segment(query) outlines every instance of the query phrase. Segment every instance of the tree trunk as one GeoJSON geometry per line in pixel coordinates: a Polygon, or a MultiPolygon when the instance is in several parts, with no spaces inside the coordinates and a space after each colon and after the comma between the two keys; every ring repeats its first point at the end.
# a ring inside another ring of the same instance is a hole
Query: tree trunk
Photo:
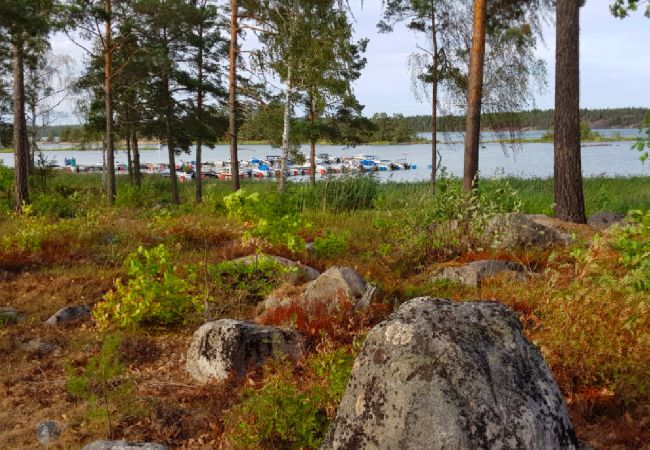
{"type": "Polygon", "coordinates": [[[229,57],[229,126],[230,148],[230,155],[232,182],[233,191],[236,191],[240,189],[237,137],[237,103],[236,90],[237,84],[236,77],[237,73],[236,70],[238,27],[238,5],[237,0],[230,0],[231,10],[231,21],[230,25],[231,37],[229,57]]]}
{"type": "MultiPolygon", "coordinates": [[[[201,40],[197,56],[197,66],[198,74],[197,79],[198,83],[197,98],[197,118],[200,124],[199,131],[203,124],[203,51],[203,26],[202,22],[199,26],[199,39],[201,40]]],[[[202,203],[202,140],[199,138],[196,145],[195,168],[195,200],[197,204],[202,203]]]]}
{"type": "Polygon", "coordinates": [[[290,96],[291,92],[292,72],[291,62],[289,61],[287,72],[287,78],[284,99],[283,129],[280,164],[279,192],[284,193],[286,186],[286,182],[288,171],[289,140],[290,132],[290,120],[291,100],[290,96]]]}
{"type": "Polygon", "coordinates": [[[431,3],[431,22],[432,44],[433,56],[432,79],[432,95],[431,99],[432,123],[431,127],[432,135],[431,151],[432,157],[431,185],[432,193],[435,193],[436,189],[437,161],[437,106],[438,84],[438,70],[439,66],[438,51],[438,46],[435,11],[435,5],[433,0],[431,3]]]}
{"type": "Polygon", "coordinates": [[[137,131],[133,131],[131,137],[132,142],[131,147],[133,154],[134,179],[135,185],[137,188],[141,188],[141,182],[142,176],[140,168],[140,156],[139,152],[138,143],[137,131]]]}
{"type": "Polygon", "coordinates": [[[14,165],[15,203],[14,208],[17,213],[21,213],[24,205],[29,203],[28,175],[29,153],[28,139],[25,112],[24,60],[22,44],[17,38],[11,45],[12,49],[13,69],[13,134],[14,156],[14,165]]]}
{"type": "Polygon", "coordinates": [[[134,185],[134,174],[133,167],[132,154],[130,136],[130,132],[126,139],[127,155],[127,166],[129,181],[132,186],[134,185]]]}
{"type": "Polygon", "coordinates": [[[37,139],[37,134],[36,102],[37,104],[36,94],[33,95],[29,102],[30,106],[31,119],[31,123],[29,129],[30,137],[29,168],[28,173],[34,173],[36,154],[38,150],[37,139]]]}
{"type": "Polygon", "coordinates": [[[315,113],[314,100],[312,95],[310,93],[309,104],[309,116],[311,124],[312,130],[310,142],[310,183],[314,185],[316,181],[316,137],[314,133],[315,119],[315,113]]]}
{"type": "Polygon", "coordinates": [[[580,124],[579,101],[579,0],[558,0],[556,10],[556,49],[555,98],[554,161],[554,183],[555,217],[568,221],[579,223],[586,223],[581,167],[580,124]]]}
{"type": "Polygon", "coordinates": [[[178,182],[176,174],[175,161],[175,153],[172,129],[172,118],[173,112],[171,95],[169,85],[169,76],[167,72],[163,76],[163,93],[165,100],[165,117],[166,137],[168,152],[172,201],[176,205],[180,204],[179,192],[178,191],[178,182]]]}
{"type": "Polygon", "coordinates": [[[108,187],[107,198],[110,205],[114,205],[116,194],[116,186],[114,156],[113,114],[112,93],[112,40],[111,21],[112,7],[111,0],[104,0],[104,6],[106,17],[105,25],[104,48],[104,72],[105,104],[106,126],[106,160],[108,180],[108,187]]]}
{"type": "Polygon", "coordinates": [[[474,0],[472,45],[470,55],[469,75],[468,84],[466,128],[464,158],[463,191],[470,191],[475,185],[478,172],[479,158],[480,121],[485,49],[487,5],[487,0],[474,0]]]}

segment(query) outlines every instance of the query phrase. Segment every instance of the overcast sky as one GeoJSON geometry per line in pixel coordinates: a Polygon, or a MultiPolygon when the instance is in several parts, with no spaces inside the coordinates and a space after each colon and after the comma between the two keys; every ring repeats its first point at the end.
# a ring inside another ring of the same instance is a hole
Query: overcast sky
{"type": "MultiPolygon", "coordinates": [[[[650,107],[650,90],[647,83],[650,78],[650,20],[638,12],[623,20],[612,17],[608,7],[610,0],[588,0],[581,11],[581,106],[587,108],[600,108],[633,106],[650,107]]],[[[412,114],[430,114],[430,104],[418,102],[411,91],[411,81],[407,66],[408,57],[416,49],[417,35],[399,25],[392,34],[378,34],[375,26],[381,16],[381,0],[365,0],[362,7],[361,2],[353,1],[356,34],[357,38],[366,37],[370,39],[366,55],[368,62],[361,78],[356,82],[355,91],[359,100],[365,106],[364,115],[371,115],[376,112],[412,114]]],[[[544,42],[537,50],[539,57],[546,61],[549,76],[547,92],[534,99],[537,107],[544,109],[553,107],[553,87],[552,78],[554,71],[555,27],[549,23],[544,29],[544,42]]],[[[57,35],[53,42],[53,52],[69,54],[81,62],[82,52],[62,35],[57,35]]],[[[62,122],[77,122],[72,116],[62,122]]]]}

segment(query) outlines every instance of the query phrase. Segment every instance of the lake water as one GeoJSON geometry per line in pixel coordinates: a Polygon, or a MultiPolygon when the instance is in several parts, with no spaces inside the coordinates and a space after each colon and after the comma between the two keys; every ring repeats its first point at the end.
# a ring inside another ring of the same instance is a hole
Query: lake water
{"type": "MultiPolygon", "coordinates": [[[[482,176],[549,177],[553,176],[553,144],[542,143],[510,145],[488,142],[496,139],[495,133],[485,132],[481,137],[486,143],[481,146],[479,157],[480,172],[482,176]]],[[[431,151],[430,144],[410,144],[406,145],[364,145],[348,148],[338,145],[317,145],[317,153],[328,153],[333,156],[350,156],[357,154],[375,155],[383,159],[396,159],[404,157],[418,166],[414,170],[377,173],[381,180],[410,181],[426,180],[430,177],[431,151]]],[[[639,160],[639,152],[631,149],[632,141],[584,144],[582,148],[582,167],[584,176],[608,175],[613,176],[650,175],[650,163],[642,164],[639,160]]],[[[442,156],[442,164],[451,175],[462,176],[463,166],[463,133],[450,133],[438,139],[443,142],[438,146],[442,156]]],[[[44,150],[45,157],[62,165],[65,158],[75,157],[78,165],[91,164],[101,164],[102,155],[100,150],[73,151],[59,150],[44,150]]],[[[263,158],[269,155],[279,155],[279,150],[266,145],[239,145],[239,156],[241,160],[248,160],[254,157],[263,158]]],[[[203,160],[207,162],[229,160],[229,149],[228,145],[219,145],[212,149],[203,149],[203,160]]],[[[165,146],[158,150],[146,150],[141,153],[141,162],[146,163],[165,162],[167,158],[165,146]]],[[[596,130],[605,135],[613,135],[618,132],[622,136],[638,136],[639,130],[622,129],[618,130],[596,130]]],[[[0,157],[8,167],[13,165],[13,154],[3,153],[0,157]]],[[[191,161],[195,158],[193,153],[177,155],[177,161],[191,161]]],[[[539,131],[525,132],[523,138],[538,138],[545,132],[539,131]]],[[[116,153],[116,162],[126,163],[126,152],[120,151],[116,153]]],[[[302,151],[308,154],[309,146],[303,146],[302,151]]],[[[422,133],[423,138],[430,134],[422,133]]]]}

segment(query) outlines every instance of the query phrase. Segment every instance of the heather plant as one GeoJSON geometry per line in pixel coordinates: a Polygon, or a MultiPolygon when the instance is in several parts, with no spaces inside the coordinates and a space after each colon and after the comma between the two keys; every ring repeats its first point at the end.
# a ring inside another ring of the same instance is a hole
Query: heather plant
{"type": "Polygon", "coordinates": [[[156,325],[167,326],[186,322],[192,314],[202,311],[204,305],[196,294],[192,283],[197,276],[191,271],[185,276],[173,262],[170,254],[165,245],[161,244],[149,250],[141,246],[138,250],[129,254],[124,263],[129,278],[125,283],[119,279],[115,280],[114,288],[105,295],[103,301],[94,306],[93,317],[101,330],[114,326],[120,328],[131,328],[139,326],[156,325]]]}

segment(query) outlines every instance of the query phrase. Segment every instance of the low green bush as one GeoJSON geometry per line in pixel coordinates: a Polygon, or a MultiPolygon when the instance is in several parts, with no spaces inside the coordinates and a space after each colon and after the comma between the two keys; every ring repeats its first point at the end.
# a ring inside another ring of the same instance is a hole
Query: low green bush
{"type": "Polygon", "coordinates": [[[93,317],[101,330],[115,326],[119,328],[133,328],[138,326],[157,325],[167,326],[186,322],[191,314],[202,311],[204,305],[196,294],[192,283],[196,275],[190,271],[187,279],[173,263],[166,247],[162,244],[150,249],[140,248],[127,256],[124,264],[129,278],[125,285],[120,279],[116,279],[114,288],[105,295],[103,301],[94,306],[93,317]]]}
{"type": "Polygon", "coordinates": [[[260,237],[272,244],[285,246],[293,252],[305,252],[305,242],[299,233],[310,227],[306,222],[289,203],[277,194],[256,192],[250,193],[245,189],[241,189],[224,198],[224,204],[229,216],[243,223],[246,227],[244,238],[260,237]]]}
{"type": "Polygon", "coordinates": [[[226,421],[227,434],[235,447],[246,448],[261,448],[314,449],[319,448],[334,413],[344,393],[351,373],[354,357],[347,348],[340,348],[333,351],[317,354],[308,361],[308,381],[299,382],[294,375],[291,364],[287,362],[279,364],[266,372],[264,385],[261,389],[247,388],[243,394],[243,400],[234,409],[226,421]]]}
{"type": "Polygon", "coordinates": [[[245,297],[250,303],[254,303],[262,299],[274,289],[287,275],[298,271],[298,268],[285,266],[264,255],[259,255],[254,262],[249,264],[238,261],[226,261],[216,264],[212,264],[208,265],[207,270],[215,284],[216,288],[224,292],[233,291],[238,291],[243,292],[245,297]]]}
{"type": "Polygon", "coordinates": [[[345,236],[336,234],[328,231],[324,236],[315,238],[313,242],[313,254],[319,258],[335,258],[343,255],[347,248],[347,240],[345,236]]]}

